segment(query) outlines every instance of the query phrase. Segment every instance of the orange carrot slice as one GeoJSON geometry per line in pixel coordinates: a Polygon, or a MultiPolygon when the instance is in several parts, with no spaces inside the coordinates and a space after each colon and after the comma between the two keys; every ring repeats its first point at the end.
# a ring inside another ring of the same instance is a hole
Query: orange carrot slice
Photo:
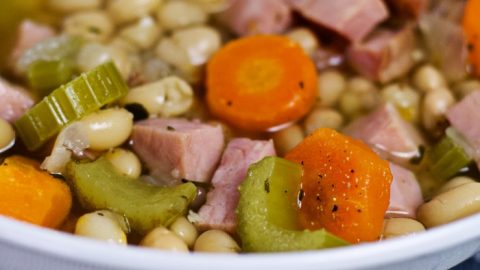
{"type": "Polygon", "coordinates": [[[5,215],[20,220],[46,227],[55,228],[59,227],[67,216],[70,210],[72,202],[72,198],[69,187],[64,183],[45,172],[41,171],[38,163],[32,160],[18,156],[13,156],[6,159],[0,166],[0,215],[5,215]]]}
{"type": "Polygon", "coordinates": [[[480,0],[469,0],[466,4],[463,20],[463,28],[465,32],[468,41],[469,55],[469,60],[472,65],[474,74],[480,77],[480,13],[480,0]]]}
{"type": "Polygon", "coordinates": [[[207,68],[207,103],[210,110],[217,117],[241,129],[252,131],[265,131],[296,120],[305,115],[311,108],[314,103],[316,94],[316,70],[313,63],[298,44],[286,37],[270,35],[260,35],[236,40],[229,43],[218,52],[209,62],[207,68]]]}
{"type": "Polygon", "coordinates": [[[341,134],[331,129],[323,128],[316,131],[308,137],[286,155],[286,159],[303,164],[304,172],[302,180],[303,199],[301,200],[300,215],[300,221],[304,228],[313,229],[325,228],[330,232],[352,243],[378,240],[381,234],[384,216],[389,204],[390,194],[390,186],[392,178],[388,162],[381,159],[364,143],[341,134]]]}

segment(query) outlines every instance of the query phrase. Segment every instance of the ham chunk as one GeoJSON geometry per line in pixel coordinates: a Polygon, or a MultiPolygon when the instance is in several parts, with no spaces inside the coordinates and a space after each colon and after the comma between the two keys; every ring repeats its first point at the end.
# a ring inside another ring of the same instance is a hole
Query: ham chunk
{"type": "Polygon", "coordinates": [[[151,174],[156,180],[157,184],[170,185],[174,185],[180,183],[182,179],[200,182],[209,182],[216,166],[220,158],[224,145],[224,138],[221,126],[213,126],[197,122],[193,122],[183,119],[148,119],[135,124],[133,130],[132,139],[134,151],[138,154],[139,158],[145,163],[151,174]]]}
{"type": "Polygon", "coordinates": [[[480,125],[477,124],[480,123],[480,90],[478,90],[473,92],[464,98],[459,102],[447,110],[446,115],[447,118],[451,124],[466,140],[474,150],[474,158],[477,162],[477,166],[480,168],[480,125]]]}
{"type": "Polygon", "coordinates": [[[383,1],[379,0],[288,0],[293,9],[299,12],[302,16],[311,21],[326,28],[336,32],[348,40],[354,42],[360,41],[369,33],[373,30],[376,25],[388,17],[388,11],[383,1]]]}
{"type": "Polygon", "coordinates": [[[360,118],[350,124],[345,128],[344,132],[353,137],[361,140],[370,145],[378,154],[384,158],[402,165],[407,165],[411,159],[420,155],[419,151],[419,147],[426,144],[418,132],[410,123],[403,120],[393,105],[389,103],[384,103],[378,107],[375,111],[366,116],[360,118]]]}
{"type": "Polygon", "coordinates": [[[291,23],[291,15],[290,8],[284,1],[278,0],[233,0],[229,8],[222,13],[221,17],[224,23],[234,32],[239,35],[266,34],[282,33],[291,23]]]}
{"type": "Polygon", "coordinates": [[[12,85],[4,79],[0,78],[0,117],[9,122],[12,123],[19,119],[34,103],[33,99],[27,91],[19,86],[12,85]]]}
{"type": "Polygon", "coordinates": [[[390,162],[390,167],[393,177],[393,181],[391,185],[390,198],[390,203],[385,216],[389,218],[396,217],[401,217],[416,218],[416,209],[423,203],[423,199],[421,189],[413,172],[390,162]]]}
{"type": "Polygon", "coordinates": [[[380,30],[371,35],[367,40],[361,43],[352,44],[347,51],[347,61],[355,70],[369,79],[379,81],[384,83],[399,78],[408,73],[415,63],[412,54],[416,47],[414,30],[410,25],[398,31],[384,30],[380,30]]]}
{"type": "Polygon", "coordinates": [[[429,5],[429,0],[386,0],[387,4],[390,6],[394,13],[399,15],[403,17],[410,17],[417,18],[426,11],[429,5]]]}
{"type": "Polygon", "coordinates": [[[232,140],[227,146],[221,160],[220,166],[216,171],[212,180],[213,188],[207,195],[207,201],[199,211],[199,215],[202,221],[199,225],[204,229],[219,229],[234,233],[236,225],[236,218],[235,211],[239,198],[238,187],[246,176],[248,168],[251,164],[259,161],[267,156],[275,156],[274,146],[272,141],[266,141],[252,140],[244,138],[238,138],[232,140]]]}
{"type": "Polygon", "coordinates": [[[45,40],[54,36],[55,32],[51,27],[28,20],[24,20],[19,27],[17,35],[17,40],[13,50],[11,54],[11,60],[14,64],[26,50],[30,48],[37,43],[45,40]]]}

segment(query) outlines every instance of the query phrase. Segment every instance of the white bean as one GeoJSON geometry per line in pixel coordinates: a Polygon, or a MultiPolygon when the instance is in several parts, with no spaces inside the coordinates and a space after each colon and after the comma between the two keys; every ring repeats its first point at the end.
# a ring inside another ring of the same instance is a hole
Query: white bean
{"type": "Polygon", "coordinates": [[[198,236],[197,228],[184,217],[182,216],[176,220],[170,227],[170,230],[183,240],[189,247],[193,247],[194,243],[198,236]]]}
{"type": "Polygon", "coordinates": [[[425,227],[419,222],[413,219],[407,218],[392,218],[390,219],[386,219],[384,223],[383,236],[384,239],[394,238],[396,237],[409,235],[424,231],[425,231],[425,227]]]}
{"type": "Polygon", "coordinates": [[[209,13],[216,13],[225,10],[230,5],[232,1],[230,0],[189,0],[199,5],[202,9],[209,13]]]}
{"type": "Polygon", "coordinates": [[[435,196],[432,200],[420,206],[417,211],[417,219],[421,222],[428,228],[434,227],[451,222],[458,219],[480,212],[480,183],[474,182],[476,183],[468,183],[435,196]]]}
{"type": "Polygon", "coordinates": [[[13,128],[10,123],[5,120],[1,118],[0,119],[0,153],[12,147],[15,142],[15,133],[13,128]]]}
{"type": "Polygon", "coordinates": [[[378,104],[380,100],[379,92],[374,84],[370,81],[362,77],[354,77],[349,80],[347,84],[347,89],[340,98],[339,107],[342,112],[352,119],[358,116],[375,108],[378,104]]]}
{"type": "Polygon", "coordinates": [[[133,24],[126,27],[120,32],[120,36],[124,38],[134,44],[138,47],[142,49],[147,49],[153,46],[161,34],[161,30],[158,26],[155,21],[152,17],[143,17],[133,24]]]}
{"type": "Polygon", "coordinates": [[[113,61],[115,65],[121,73],[123,78],[127,79],[132,69],[132,64],[127,54],[123,51],[117,47],[111,46],[106,46],[101,44],[95,43],[89,43],[82,47],[77,57],[77,66],[81,72],[87,72],[91,70],[101,64],[109,61],[113,61]]]}
{"type": "Polygon", "coordinates": [[[74,36],[79,36],[83,38],[88,41],[96,41],[103,42],[109,39],[113,32],[114,28],[113,24],[108,16],[105,12],[99,11],[85,11],[76,13],[69,16],[64,20],[63,25],[63,31],[68,34],[74,36]]]}
{"type": "Polygon", "coordinates": [[[341,73],[335,70],[329,70],[323,72],[319,74],[318,79],[318,92],[317,96],[319,97],[319,105],[328,107],[336,105],[339,99],[346,88],[346,81],[345,76],[341,73]]]}
{"type": "Polygon", "coordinates": [[[48,0],[47,4],[51,8],[56,11],[66,13],[77,12],[75,11],[93,10],[98,9],[101,5],[103,1],[101,0],[48,0]]]}
{"type": "Polygon", "coordinates": [[[161,26],[167,29],[172,30],[185,27],[194,25],[203,24],[207,21],[207,14],[199,6],[194,3],[185,1],[180,1],[170,1],[164,4],[159,10],[157,15],[159,22],[161,26]]]}
{"type": "Polygon", "coordinates": [[[186,113],[191,107],[193,103],[193,91],[189,84],[179,78],[174,76],[170,76],[155,82],[147,84],[131,89],[125,98],[121,100],[121,104],[139,103],[152,115],[160,115],[164,117],[177,116],[186,113]]]}
{"type": "Polygon", "coordinates": [[[424,65],[414,72],[413,78],[414,86],[418,89],[424,92],[428,92],[434,90],[446,87],[447,85],[446,81],[443,75],[436,68],[431,65],[424,65]]]}
{"type": "Polygon", "coordinates": [[[77,222],[75,228],[75,234],[78,235],[100,240],[106,241],[110,243],[125,245],[127,244],[127,240],[125,232],[128,231],[128,226],[126,223],[124,218],[112,212],[106,210],[102,210],[86,214],[80,217],[77,222]]]}
{"type": "Polygon", "coordinates": [[[294,124],[289,126],[274,133],[273,136],[274,143],[280,155],[284,155],[285,154],[292,149],[299,143],[304,139],[304,134],[302,128],[298,124],[294,124]]]}
{"type": "Polygon", "coordinates": [[[431,91],[426,94],[423,103],[423,112],[422,116],[423,126],[428,130],[434,133],[438,126],[438,124],[444,120],[444,115],[449,107],[454,104],[455,100],[452,94],[447,88],[441,88],[434,91],[431,91]]]}
{"type": "Polygon", "coordinates": [[[133,21],[142,17],[147,16],[153,13],[162,4],[163,0],[109,0],[107,6],[107,10],[114,21],[118,24],[120,24],[133,21]]]}
{"type": "Polygon", "coordinates": [[[318,39],[315,35],[310,29],[301,27],[303,28],[297,28],[290,31],[285,35],[296,42],[304,49],[305,53],[309,55],[313,55],[316,50],[318,49],[319,45],[318,39]]]}
{"type": "Polygon", "coordinates": [[[458,187],[462,185],[475,182],[472,178],[464,176],[459,176],[450,180],[441,187],[437,192],[437,194],[440,194],[449,191],[458,187]]]}
{"type": "Polygon", "coordinates": [[[201,234],[197,239],[194,246],[194,250],[200,252],[206,252],[227,253],[236,253],[240,251],[240,248],[234,239],[227,233],[223,231],[219,230],[210,230],[201,234]]]}
{"type": "Polygon", "coordinates": [[[121,145],[129,138],[133,125],[133,115],[125,109],[106,109],[89,115],[81,120],[86,129],[86,133],[90,144],[90,149],[101,151],[110,149],[121,145]]]}
{"type": "Polygon", "coordinates": [[[189,252],[188,247],[186,243],[179,237],[167,229],[163,227],[158,227],[148,233],[142,240],[140,244],[141,246],[158,249],[179,252],[189,252]]]}
{"type": "Polygon", "coordinates": [[[159,58],[167,62],[180,68],[183,66],[202,65],[206,63],[211,56],[220,48],[221,44],[220,34],[214,28],[205,26],[195,26],[193,27],[187,28],[175,31],[171,38],[162,39],[156,49],[156,53],[159,58]]]}
{"type": "Polygon", "coordinates": [[[418,121],[419,115],[420,97],[417,91],[413,90],[410,86],[403,84],[398,84],[396,83],[385,86],[381,92],[381,97],[383,101],[392,103],[396,107],[400,114],[405,120],[414,122],[418,121]]]}
{"type": "Polygon", "coordinates": [[[316,129],[321,128],[330,128],[338,130],[343,126],[344,120],[342,114],[332,109],[324,108],[318,108],[320,109],[315,109],[309,113],[305,119],[304,124],[304,130],[307,135],[313,133],[316,129]]]}
{"type": "Polygon", "coordinates": [[[140,177],[142,168],[141,163],[138,157],[131,151],[126,150],[121,148],[116,148],[108,152],[105,156],[113,165],[117,170],[119,172],[134,179],[140,177]]]}

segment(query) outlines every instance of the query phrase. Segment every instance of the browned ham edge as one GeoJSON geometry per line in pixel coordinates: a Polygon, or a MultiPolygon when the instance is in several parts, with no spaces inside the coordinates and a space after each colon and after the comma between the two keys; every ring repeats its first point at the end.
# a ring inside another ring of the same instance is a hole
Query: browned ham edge
{"type": "Polygon", "coordinates": [[[194,121],[190,121],[183,119],[161,119],[150,119],[138,122],[134,126],[132,136],[133,149],[149,170],[151,175],[156,179],[156,183],[162,185],[173,185],[178,184],[184,179],[199,182],[209,182],[216,166],[220,158],[224,145],[224,138],[221,126],[213,126],[194,121]]]}
{"type": "Polygon", "coordinates": [[[417,18],[421,15],[427,11],[429,4],[430,0],[385,0],[388,5],[392,10],[394,14],[402,17],[406,17],[417,18]]]}
{"type": "Polygon", "coordinates": [[[334,31],[348,40],[354,42],[359,42],[381,22],[387,18],[389,14],[386,5],[380,0],[284,0],[290,4],[292,8],[308,20],[313,22],[321,26],[334,31]]]}
{"type": "Polygon", "coordinates": [[[282,33],[291,24],[291,12],[289,6],[284,2],[280,0],[233,0],[229,8],[220,15],[221,20],[235,33],[242,36],[246,35],[261,34],[269,34],[282,33]]]}
{"type": "Polygon", "coordinates": [[[383,158],[404,166],[408,166],[411,159],[419,156],[419,147],[426,144],[425,143],[418,131],[409,123],[403,120],[393,105],[388,102],[379,106],[376,110],[369,114],[356,120],[346,127],[344,131],[345,133],[366,143],[383,158]]]}
{"type": "Polygon", "coordinates": [[[384,83],[401,77],[408,73],[415,63],[412,56],[416,46],[414,31],[412,26],[408,26],[398,31],[386,30],[378,30],[371,35],[368,39],[361,43],[352,44],[347,51],[347,59],[349,63],[357,72],[370,79],[384,83]]]}
{"type": "Polygon", "coordinates": [[[2,78],[0,76],[0,117],[9,122],[12,123],[19,119],[34,103],[33,99],[27,91],[22,87],[11,84],[2,78]]]}
{"type": "Polygon", "coordinates": [[[393,177],[393,181],[391,185],[390,196],[390,203],[387,211],[385,217],[389,218],[398,217],[416,218],[416,213],[417,209],[423,202],[422,192],[414,173],[400,166],[390,163],[390,167],[393,177]]]}
{"type": "Polygon", "coordinates": [[[212,179],[213,189],[207,195],[207,201],[201,208],[198,213],[202,221],[199,224],[201,229],[219,229],[234,233],[236,225],[236,218],[235,211],[240,195],[238,191],[238,187],[245,177],[249,166],[267,156],[275,156],[274,146],[272,141],[251,140],[246,138],[237,138],[229,142],[222,157],[221,162],[212,179]]]}

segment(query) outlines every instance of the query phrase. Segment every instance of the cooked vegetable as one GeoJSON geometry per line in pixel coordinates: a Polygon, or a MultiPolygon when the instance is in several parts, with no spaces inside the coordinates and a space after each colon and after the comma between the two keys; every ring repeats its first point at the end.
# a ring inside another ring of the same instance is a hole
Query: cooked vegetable
{"type": "Polygon", "coordinates": [[[10,123],[5,120],[1,118],[0,119],[0,153],[2,153],[14,146],[15,140],[15,133],[13,128],[10,123]]]}
{"type": "Polygon", "coordinates": [[[286,37],[264,35],[244,38],[231,42],[221,49],[210,61],[207,67],[207,95],[206,100],[210,110],[216,116],[239,128],[255,131],[264,131],[299,119],[309,111],[315,101],[317,82],[315,66],[299,45],[286,37]]]}
{"type": "Polygon", "coordinates": [[[36,149],[49,139],[54,136],[64,127],[68,124],[85,116],[99,109],[103,106],[121,97],[127,93],[128,88],[118,71],[112,63],[108,62],[79,77],[55,90],[48,96],[24,114],[15,124],[18,134],[28,149],[32,150],[36,149]]]}
{"type": "Polygon", "coordinates": [[[37,162],[20,156],[11,156],[4,161],[0,166],[0,214],[45,227],[58,228],[66,218],[70,210],[72,202],[72,197],[68,186],[64,183],[45,172],[41,171],[37,162]]]}
{"type": "Polygon", "coordinates": [[[189,205],[194,198],[196,193],[195,185],[191,183],[187,183],[173,187],[161,187],[149,185],[143,182],[133,180],[128,176],[122,175],[118,173],[110,162],[104,158],[102,158],[90,163],[70,163],[67,168],[67,178],[81,205],[87,209],[92,210],[108,209],[114,212],[125,216],[128,220],[133,230],[140,233],[145,233],[159,225],[167,226],[174,222],[178,217],[186,213],[189,205]]]}
{"type": "Polygon", "coordinates": [[[425,231],[425,228],[422,223],[410,218],[393,218],[389,219],[385,220],[383,235],[383,238],[386,239],[403,236],[409,235],[425,231]]]}
{"type": "Polygon", "coordinates": [[[140,177],[141,173],[142,167],[141,163],[138,157],[131,151],[120,148],[115,148],[107,153],[105,156],[106,159],[110,161],[117,171],[122,174],[128,176],[132,178],[136,178],[140,177]]]}
{"type": "Polygon", "coordinates": [[[164,227],[157,227],[148,233],[142,240],[140,244],[141,246],[158,249],[162,250],[166,250],[180,252],[188,252],[188,247],[186,243],[179,237],[164,227]]]}
{"type": "Polygon", "coordinates": [[[480,0],[468,0],[464,11],[463,24],[463,28],[467,38],[468,42],[469,56],[469,60],[473,68],[472,71],[478,76],[480,76],[480,17],[477,15],[480,14],[480,0]]]}
{"type": "Polygon", "coordinates": [[[331,129],[321,128],[310,135],[284,157],[287,159],[303,165],[304,173],[302,179],[302,187],[303,193],[300,210],[300,221],[303,227],[309,229],[315,229],[324,228],[334,234],[352,243],[378,240],[381,235],[384,216],[389,204],[390,194],[390,186],[392,178],[388,162],[380,158],[364,143],[341,134],[331,129]]]}
{"type": "Polygon", "coordinates": [[[80,38],[64,35],[57,37],[51,38],[45,41],[38,43],[31,48],[26,51],[21,57],[16,64],[16,69],[21,72],[26,72],[31,64],[35,62],[40,60],[47,61],[52,61],[64,59],[74,59],[83,44],[83,42],[80,38]]]}
{"type": "Polygon", "coordinates": [[[200,252],[206,252],[227,253],[235,253],[240,251],[240,248],[234,239],[227,233],[223,231],[219,230],[208,230],[201,234],[198,238],[195,243],[194,250],[200,252]]]}
{"type": "Polygon", "coordinates": [[[127,241],[126,232],[128,232],[128,226],[123,217],[110,211],[106,210],[102,210],[86,214],[80,217],[77,222],[75,228],[75,234],[78,235],[83,236],[116,244],[126,245],[127,241]]]}
{"type": "Polygon", "coordinates": [[[302,196],[299,190],[302,172],[301,166],[277,157],[268,157],[250,166],[248,175],[240,187],[240,198],[237,210],[237,232],[241,239],[243,250],[249,252],[268,252],[309,250],[347,245],[345,241],[329,233],[324,229],[314,231],[304,230],[298,230],[297,196],[302,196]]]}
{"type": "Polygon", "coordinates": [[[71,61],[64,59],[57,60],[40,60],[36,61],[29,65],[27,73],[28,78],[30,86],[37,91],[37,96],[42,97],[47,96],[53,90],[65,83],[71,80],[74,73],[73,63],[71,61]]]}
{"type": "Polygon", "coordinates": [[[458,219],[480,212],[480,183],[475,182],[473,183],[467,183],[433,197],[433,199],[419,207],[417,211],[417,217],[420,222],[424,224],[426,228],[430,228],[451,222],[458,219]]]}
{"type": "Polygon", "coordinates": [[[196,227],[189,221],[184,216],[180,216],[170,227],[170,230],[183,240],[189,247],[193,247],[194,244],[198,236],[198,233],[196,227]]]}
{"type": "Polygon", "coordinates": [[[470,147],[463,137],[452,127],[451,127],[446,130],[445,135],[439,142],[427,151],[426,155],[429,168],[433,176],[440,181],[444,181],[449,179],[470,163],[472,162],[472,157],[473,153],[469,153],[464,149],[470,149],[470,147]]]}

